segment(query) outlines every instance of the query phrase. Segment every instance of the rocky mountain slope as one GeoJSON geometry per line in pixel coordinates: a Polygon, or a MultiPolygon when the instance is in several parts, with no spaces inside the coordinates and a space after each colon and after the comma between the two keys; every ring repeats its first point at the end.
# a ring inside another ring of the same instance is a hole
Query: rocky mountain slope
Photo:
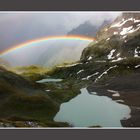
{"type": "MultiPolygon", "coordinates": [[[[13,69],[9,68],[9,70],[1,66],[0,67],[0,127],[66,127],[71,126],[67,123],[59,122],[54,121],[53,119],[57,112],[59,111],[61,103],[69,101],[70,99],[75,97],[76,95],[80,93],[79,89],[79,85],[74,85],[74,82],[69,80],[65,80],[60,83],[61,82],[55,83],[40,83],[36,82],[37,80],[49,77],[45,74],[48,70],[49,69],[35,66],[24,67],[20,67],[13,69]]],[[[51,71],[50,69],[49,72],[51,71]]]]}
{"type": "Polygon", "coordinates": [[[36,123],[45,122],[47,126],[53,125],[58,126],[63,124],[55,124],[52,121],[52,117],[58,110],[61,103],[67,101],[78,93],[77,89],[78,89],[77,85],[82,83],[82,86],[86,86],[89,92],[97,92],[98,95],[103,96],[108,96],[117,102],[128,105],[131,109],[131,117],[128,119],[124,118],[121,122],[124,127],[140,127],[140,60],[140,14],[136,13],[124,13],[115,20],[115,21],[102,28],[97,32],[96,37],[96,41],[90,43],[88,47],[83,50],[80,61],[74,63],[69,65],[59,66],[48,72],[47,75],[55,77],[64,79],[64,82],[54,85],[48,84],[40,86],[43,89],[47,88],[51,88],[50,94],[48,94],[37,85],[33,82],[29,81],[18,75],[8,71],[4,68],[0,68],[0,93],[1,99],[0,110],[1,112],[0,119],[6,118],[8,121],[16,118],[16,121],[26,120],[35,122],[36,123]],[[118,96],[114,96],[115,93],[118,96]]]}
{"type": "Polygon", "coordinates": [[[97,39],[96,42],[92,42],[88,47],[83,50],[80,61],[73,65],[64,67],[65,68],[60,68],[56,71],[63,71],[63,73],[59,75],[69,77],[80,79],[83,80],[87,79],[86,80],[90,79],[96,82],[108,76],[109,76],[108,73],[112,73],[117,75],[120,74],[124,74],[139,71],[140,63],[140,47],[139,49],[140,43],[140,14],[134,13],[124,13],[119,17],[112,23],[103,28],[103,29],[99,30],[96,36],[97,39]],[[122,36],[121,32],[123,31],[127,31],[122,36]],[[118,33],[114,35],[114,34],[117,30],[119,32],[118,33]]]}
{"type": "Polygon", "coordinates": [[[65,123],[58,123],[53,121],[53,118],[59,109],[59,103],[57,102],[53,99],[41,88],[35,83],[27,80],[22,77],[21,76],[9,71],[2,67],[0,67],[0,127],[35,127],[62,126],[69,126],[65,123]]]}
{"type": "Polygon", "coordinates": [[[121,16],[116,19],[113,23],[108,25],[102,29],[98,31],[96,35],[97,43],[94,45],[92,45],[85,49],[83,52],[81,59],[88,59],[89,56],[93,56],[93,58],[97,57],[99,60],[99,56],[101,59],[101,57],[106,60],[113,61],[113,62],[119,60],[125,59],[125,57],[138,57],[140,49],[139,50],[140,42],[140,14],[136,13],[123,13],[121,16]],[[99,50],[98,51],[98,52],[95,51],[99,50]],[[102,54],[99,53],[104,53],[102,54]]]}
{"type": "Polygon", "coordinates": [[[112,21],[106,20],[99,26],[100,27],[91,24],[90,21],[85,21],[85,22],[81,24],[77,27],[68,32],[67,35],[80,35],[94,37],[99,29],[110,23],[112,21]]]}
{"type": "Polygon", "coordinates": [[[122,15],[121,15],[114,20],[115,21],[110,24],[109,24],[97,32],[96,36],[97,40],[98,40],[106,39],[112,36],[113,35],[120,35],[120,37],[124,39],[125,38],[129,37],[133,34],[135,33],[136,34],[140,27],[140,14],[138,13],[122,13],[122,15]]]}
{"type": "Polygon", "coordinates": [[[118,102],[128,105],[131,109],[131,118],[122,120],[122,125],[128,127],[135,127],[140,126],[140,109],[139,111],[140,105],[139,103],[140,99],[140,80],[139,82],[140,76],[140,13],[124,13],[116,19],[112,23],[107,25],[97,32],[96,37],[96,42],[92,42],[82,53],[80,61],[72,65],[68,65],[64,67],[59,67],[53,74],[64,78],[68,78],[75,79],[83,81],[92,81],[87,88],[90,92],[96,92],[100,95],[105,95],[110,97],[118,102]],[[118,93],[118,96],[116,97],[113,96],[113,93],[118,93]]]}

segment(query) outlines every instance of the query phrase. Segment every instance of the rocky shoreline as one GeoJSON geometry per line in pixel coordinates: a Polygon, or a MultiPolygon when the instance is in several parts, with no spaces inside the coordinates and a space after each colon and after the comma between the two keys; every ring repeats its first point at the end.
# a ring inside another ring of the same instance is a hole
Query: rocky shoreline
{"type": "Polygon", "coordinates": [[[88,86],[87,88],[89,92],[98,92],[96,93],[100,96],[107,96],[118,102],[122,104],[128,105],[130,107],[131,111],[130,116],[131,114],[131,117],[127,119],[121,120],[121,123],[123,127],[139,127],[140,125],[140,101],[139,103],[140,97],[140,86],[139,88],[140,77],[139,79],[140,74],[138,73],[134,73],[130,75],[120,76],[114,78],[105,82],[99,83],[94,83],[88,86]],[[113,93],[109,92],[111,91],[118,92],[119,94],[119,96],[113,96],[113,93]]]}

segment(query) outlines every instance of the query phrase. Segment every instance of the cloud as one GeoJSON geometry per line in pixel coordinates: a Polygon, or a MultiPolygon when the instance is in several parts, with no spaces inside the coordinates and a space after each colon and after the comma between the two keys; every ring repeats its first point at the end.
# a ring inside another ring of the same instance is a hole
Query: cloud
{"type": "Polygon", "coordinates": [[[19,44],[28,40],[29,40],[46,36],[60,35],[64,35],[71,30],[86,21],[89,20],[93,25],[98,26],[106,19],[110,19],[112,20],[121,12],[1,12],[0,15],[0,51],[1,51],[12,46],[19,44]]]}
{"type": "Polygon", "coordinates": [[[73,17],[75,20],[75,22],[79,24],[83,21],[83,22],[89,20],[92,24],[92,25],[96,26],[100,26],[104,21],[105,20],[114,20],[117,16],[121,14],[121,12],[99,12],[95,11],[93,12],[81,12],[71,13],[73,17]]]}
{"type": "Polygon", "coordinates": [[[57,41],[51,40],[43,43],[31,45],[25,47],[19,48],[15,50],[1,56],[0,57],[11,64],[11,66],[20,66],[33,65],[33,64],[37,65],[41,65],[49,67],[52,66],[63,63],[64,62],[73,62],[79,60],[82,52],[83,50],[91,41],[79,40],[69,40],[64,39],[60,40],[55,40],[57,41]]]}

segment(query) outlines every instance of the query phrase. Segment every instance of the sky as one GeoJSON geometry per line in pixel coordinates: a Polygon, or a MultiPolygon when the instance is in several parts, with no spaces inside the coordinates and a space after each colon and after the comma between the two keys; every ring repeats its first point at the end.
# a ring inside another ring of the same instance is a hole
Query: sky
{"type": "Polygon", "coordinates": [[[90,21],[93,25],[98,26],[102,24],[104,20],[113,20],[121,13],[119,12],[0,12],[0,51],[6,50],[6,49],[16,45],[20,44],[29,40],[35,39],[43,37],[61,35],[65,35],[74,28],[75,28],[86,21],[90,21]]]}

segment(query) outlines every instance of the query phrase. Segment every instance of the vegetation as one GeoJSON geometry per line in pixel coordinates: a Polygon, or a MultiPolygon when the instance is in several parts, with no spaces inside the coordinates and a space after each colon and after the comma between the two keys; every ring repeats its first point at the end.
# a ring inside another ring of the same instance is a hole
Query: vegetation
{"type": "Polygon", "coordinates": [[[25,66],[12,68],[11,71],[15,72],[15,73],[19,74],[25,78],[32,81],[35,81],[39,79],[45,77],[43,76],[47,74],[46,73],[50,70],[48,68],[40,66],[34,65],[30,65],[32,66],[25,66]]]}
{"type": "Polygon", "coordinates": [[[26,122],[28,121],[32,122],[35,126],[34,127],[42,126],[43,127],[50,127],[69,126],[69,124],[67,123],[58,122],[54,122],[53,119],[55,115],[59,110],[60,104],[68,101],[75,96],[80,93],[80,83],[76,82],[75,83],[71,80],[65,80],[61,82],[56,83],[38,84],[28,80],[19,75],[15,74],[12,72],[3,69],[0,73],[0,103],[1,101],[0,108],[0,124],[4,127],[8,126],[25,127],[32,127],[26,122]],[[51,91],[44,91],[48,89],[51,91]]]}
{"type": "MultiPolygon", "coordinates": [[[[129,34],[127,36],[124,40],[121,35],[114,35],[113,32],[108,34],[107,35],[108,31],[101,30],[98,34],[98,42],[94,42],[90,43],[88,47],[83,50],[80,62],[70,63],[66,62],[60,65],[49,68],[34,65],[21,67],[9,68],[10,71],[0,67],[0,126],[5,127],[9,126],[24,127],[58,127],[62,126],[66,127],[71,126],[67,123],[58,122],[52,121],[57,112],[59,111],[61,103],[67,102],[74,97],[80,93],[80,88],[85,87],[92,83],[93,87],[97,85],[100,87],[106,86],[106,81],[112,80],[115,77],[127,75],[137,72],[139,72],[139,68],[135,67],[140,64],[140,58],[133,57],[136,51],[140,57],[140,49],[136,50],[140,44],[140,36],[138,32],[129,34]],[[46,83],[36,83],[37,80],[48,78],[60,78],[64,80],[62,82],[46,83]],[[126,58],[119,61],[113,62],[107,58],[108,55],[113,48],[115,51],[113,58],[126,58]],[[100,77],[97,83],[93,82],[99,77],[100,77]],[[93,59],[88,60],[90,56],[93,59]],[[106,72],[103,76],[101,75],[106,72]],[[100,86],[100,81],[102,84],[100,86]],[[111,69],[109,68],[114,67],[111,69]]],[[[0,64],[6,63],[2,59],[0,64]]],[[[119,79],[115,84],[117,84],[121,87],[118,83],[120,83],[119,79]]],[[[92,127],[102,127],[97,125],[98,126],[89,126],[92,127]]],[[[122,86],[122,89],[126,88],[122,86]]]]}

